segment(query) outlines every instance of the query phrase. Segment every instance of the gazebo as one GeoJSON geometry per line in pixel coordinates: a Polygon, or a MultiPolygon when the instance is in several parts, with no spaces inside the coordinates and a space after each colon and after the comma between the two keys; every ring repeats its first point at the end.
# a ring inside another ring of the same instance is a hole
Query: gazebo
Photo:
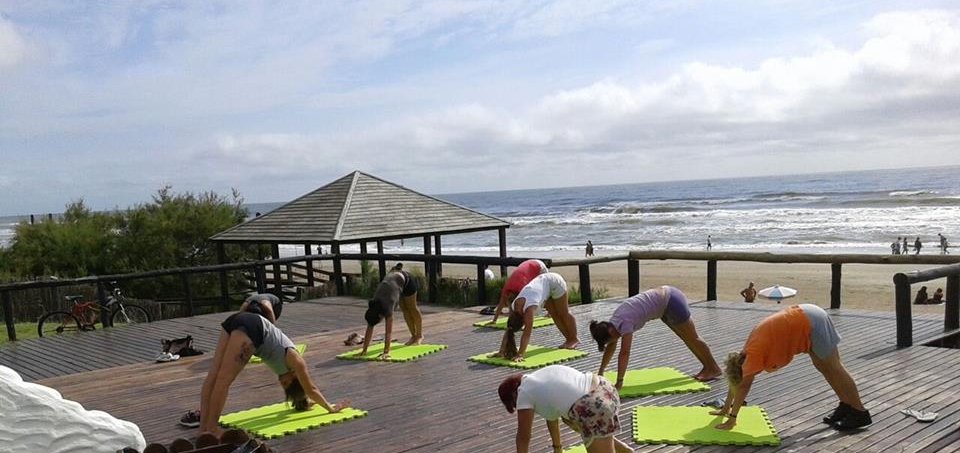
{"type": "MultiPolygon", "coordinates": [[[[361,253],[367,253],[368,243],[375,242],[378,254],[383,255],[383,241],[422,237],[424,255],[442,255],[441,236],[492,230],[498,230],[499,256],[506,257],[506,229],[510,226],[509,222],[422,193],[359,171],[355,171],[265,214],[254,218],[212,236],[210,240],[216,243],[221,261],[225,260],[224,245],[230,243],[271,244],[274,258],[279,257],[279,244],[303,245],[305,255],[310,255],[313,245],[328,245],[332,254],[339,254],[343,244],[359,244],[361,253]]],[[[379,268],[381,279],[386,273],[385,260],[379,259],[379,268]]],[[[334,273],[339,275],[341,267],[340,259],[334,259],[334,273]]],[[[337,291],[342,294],[342,282],[337,278],[337,291]]],[[[273,269],[279,282],[279,265],[273,269]]]]}

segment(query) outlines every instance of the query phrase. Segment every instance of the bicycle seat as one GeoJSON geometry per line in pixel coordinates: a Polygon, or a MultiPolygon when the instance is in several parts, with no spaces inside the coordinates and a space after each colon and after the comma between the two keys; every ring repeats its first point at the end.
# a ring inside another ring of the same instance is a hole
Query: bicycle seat
{"type": "Polygon", "coordinates": [[[80,295],[66,295],[68,296],[64,296],[64,299],[71,302],[75,302],[84,298],[84,296],[80,295]]]}

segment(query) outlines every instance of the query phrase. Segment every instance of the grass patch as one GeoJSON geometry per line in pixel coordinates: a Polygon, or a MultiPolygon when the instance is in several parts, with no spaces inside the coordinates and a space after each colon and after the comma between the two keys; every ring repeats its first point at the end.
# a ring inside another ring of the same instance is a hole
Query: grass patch
{"type": "MultiPolygon", "coordinates": [[[[21,340],[38,337],[37,332],[37,322],[23,322],[14,324],[16,332],[17,339],[21,340]]],[[[0,324],[0,346],[9,342],[5,324],[0,324]]]]}

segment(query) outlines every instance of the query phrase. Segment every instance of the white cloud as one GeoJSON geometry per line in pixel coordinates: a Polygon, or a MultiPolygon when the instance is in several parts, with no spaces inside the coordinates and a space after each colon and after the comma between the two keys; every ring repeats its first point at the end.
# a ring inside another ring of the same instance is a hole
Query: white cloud
{"type": "Polygon", "coordinates": [[[0,15],[0,71],[17,65],[26,59],[28,52],[28,48],[27,41],[10,21],[0,15]]]}

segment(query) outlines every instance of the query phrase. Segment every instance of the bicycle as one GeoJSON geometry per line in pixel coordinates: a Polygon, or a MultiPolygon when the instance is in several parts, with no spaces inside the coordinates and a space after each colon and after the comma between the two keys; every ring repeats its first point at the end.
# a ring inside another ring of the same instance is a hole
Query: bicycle
{"type": "Polygon", "coordinates": [[[100,319],[101,309],[113,310],[109,317],[110,326],[126,325],[151,322],[149,314],[142,306],[124,304],[125,298],[119,288],[115,287],[104,305],[97,301],[80,302],[84,296],[76,295],[68,295],[63,298],[73,304],[70,311],[53,311],[45,314],[38,320],[38,336],[43,337],[47,334],[62,334],[69,331],[88,331],[96,329],[96,324],[100,319]]]}

